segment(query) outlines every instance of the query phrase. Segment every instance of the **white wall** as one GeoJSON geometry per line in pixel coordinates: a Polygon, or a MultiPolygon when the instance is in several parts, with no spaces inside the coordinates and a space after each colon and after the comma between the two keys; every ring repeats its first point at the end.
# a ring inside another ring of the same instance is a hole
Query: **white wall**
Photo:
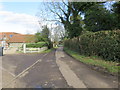
{"type": "Polygon", "coordinates": [[[10,42],[9,47],[23,47],[21,46],[25,43],[11,43],[10,42]]]}

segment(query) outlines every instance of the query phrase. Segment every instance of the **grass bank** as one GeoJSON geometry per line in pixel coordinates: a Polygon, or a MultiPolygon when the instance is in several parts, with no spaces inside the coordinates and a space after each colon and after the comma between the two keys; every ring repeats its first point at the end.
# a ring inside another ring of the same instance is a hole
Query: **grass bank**
{"type": "Polygon", "coordinates": [[[42,52],[39,53],[48,53],[54,50],[54,48],[50,48],[52,49],[48,49],[42,52]]]}
{"type": "Polygon", "coordinates": [[[91,65],[96,66],[103,68],[109,72],[109,73],[113,74],[117,74],[120,70],[120,66],[117,65],[120,63],[110,61],[106,61],[99,58],[95,56],[90,56],[90,57],[82,55],[81,55],[78,53],[70,50],[66,48],[63,48],[65,49],[63,50],[71,56],[83,63],[91,65]]]}

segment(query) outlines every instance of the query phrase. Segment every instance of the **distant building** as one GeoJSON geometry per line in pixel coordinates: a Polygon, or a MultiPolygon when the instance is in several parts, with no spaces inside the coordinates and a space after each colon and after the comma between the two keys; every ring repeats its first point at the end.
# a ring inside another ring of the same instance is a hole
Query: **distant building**
{"type": "Polygon", "coordinates": [[[34,37],[34,35],[24,34],[17,33],[13,32],[0,32],[0,45],[5,48],[10,47],[20,47],[25,43],[31,43],[35,42],[34,37]]]}

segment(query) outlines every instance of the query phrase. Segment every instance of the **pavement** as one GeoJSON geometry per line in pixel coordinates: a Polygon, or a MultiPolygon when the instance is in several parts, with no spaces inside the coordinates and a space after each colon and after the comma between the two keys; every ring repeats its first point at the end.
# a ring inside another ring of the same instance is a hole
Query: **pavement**
{"type": "Polygon", "coordinates": [[[62,47],[58,48],[58,49],[46,54],[47,53],[41,54],[7,54],[3,56],[2,61],[2,72],[3,70],[2,77],[2,84],[3,88],[118,88],[118,77],[110,75],[107,75],[93,70],[86,65],[76,60],[68,55],[64,52],[62,47]]]}

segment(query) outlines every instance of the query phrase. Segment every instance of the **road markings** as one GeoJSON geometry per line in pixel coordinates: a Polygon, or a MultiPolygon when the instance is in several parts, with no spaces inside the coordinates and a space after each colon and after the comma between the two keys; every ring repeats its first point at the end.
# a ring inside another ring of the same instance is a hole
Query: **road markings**
{"type": "Polygon", "coordinates": [[[67,64],[60,60],[63,55],[64,57],[64,53],[61,52],[63,51],[56,51],[56,62],[58,66],[60,71],[65,79],[68,85],[73,87],[74,88],[87,88],[83,82],[83,81],[78,78],[77,76],[70,68],[67,64]]]}
{"type": "MultiPolygon", "coordinates": [[[[15,78],[10,81],[10,82],[3,86],[5,87],[9,87],[12,83],[13,82],[18,78],[20,77],[27,72],[38,63],[42,61],[42,59],[40,59],[38,60],[30,66],[24,70],[16,76],[15,77],[15,78]]],[[[46,54],[44,54],[42,58],[46,56],[48,53],[46,54]]]]}
{"type": "Polygon", "coordinates": [[[15,75],[9,71],[4,68],[0,67],[0,69],[8,73],[14,77],[17,76],[15,75]]]}

